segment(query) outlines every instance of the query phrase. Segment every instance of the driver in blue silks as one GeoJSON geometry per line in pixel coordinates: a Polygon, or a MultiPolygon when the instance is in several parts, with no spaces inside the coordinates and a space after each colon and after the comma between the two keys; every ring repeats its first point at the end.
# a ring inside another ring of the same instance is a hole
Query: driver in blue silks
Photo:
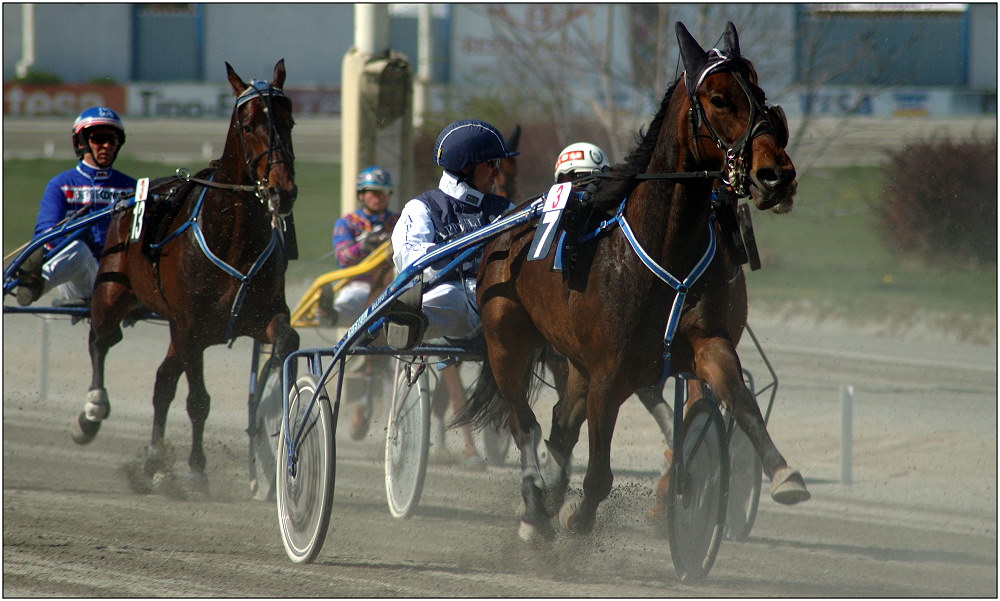
{"type": "MultiPolygon", "coordinates": [[[[75,121],[72,130],[72,142],[79,161],[75,168],[65,171],[50,180],[42,197],[34,231],[36,238],[69,217],[80,218],[111,206],[124,196],[135,193],[136,179],[111,168],[125,140],[125,129],[118,114],[108,107],[92,107],[81,113],[75,121]]],[[[29,305],[55,287],[65,299],[88,299],[91,295],[106,231],[110,222],[110,216],[80,231],[72,241],[46,261],[45,254],[60,245],[67,237],[50,241],[27,257],[18,270],[19,284],[15,290],[18,305],[29,305]]]]}

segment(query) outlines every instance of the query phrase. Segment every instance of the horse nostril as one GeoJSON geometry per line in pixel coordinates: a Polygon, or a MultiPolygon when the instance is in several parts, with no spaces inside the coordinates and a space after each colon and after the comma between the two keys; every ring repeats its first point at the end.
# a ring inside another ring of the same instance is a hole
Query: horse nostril
{"type": "Polygon", "coordinates": [[[772,189],[780,185],[781,181],[781,177],[775,169],[767,168],[756,170],[756,178],[759,184],[767,188],[772,189]]]}

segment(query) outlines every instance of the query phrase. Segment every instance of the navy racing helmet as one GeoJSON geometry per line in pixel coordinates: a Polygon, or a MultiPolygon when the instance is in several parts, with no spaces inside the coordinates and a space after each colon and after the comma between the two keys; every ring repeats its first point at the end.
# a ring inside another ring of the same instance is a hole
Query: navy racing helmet
{"type": "Polygon", "coordinates": [[[495,127],[483,121],[470,119],[453,122],[445,127],[438,136],[434,149],[434,163],[453,174],[459,174],[468,167],[488,160],[512,157],[520,153],[508,149],[502,136],[495,127]]]}

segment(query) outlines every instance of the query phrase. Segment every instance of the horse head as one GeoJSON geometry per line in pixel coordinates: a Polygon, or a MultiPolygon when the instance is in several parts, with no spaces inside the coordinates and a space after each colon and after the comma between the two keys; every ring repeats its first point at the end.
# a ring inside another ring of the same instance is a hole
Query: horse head
{"type": "MultiPolygon", "coordinates": [[[[295,183],[294,158],[291,131],[294,125],[291,101],[282,91],[286,75],[283,58],[275,66],[271,83],[255,79],[245,83],[227,61],[227,74],[236,102],[230,126],[230,140],[236,138],[240,141],[235,151],[240,153],[245,170],[245,175],[255,183],[258,197],[267,202],[270,213],[280,216],[287,216],[291,211],[297,195],[297,187],[295,183]]],[[[228,140],[226,155],[231,154],[228,140]]]]}
{"type": "Polygon", "coordinates": [[[787,123],[780,107],[766,107],[764,93],[758,85],[757,74],[751,62],[741,56],[737,32],[732,22],[728,23],[724,37],[724,49],[704,50],[679,21],[675,27],[685,71],[683,80],[687,98],[687,110],[678,114],[688,119],[678,131],[689,128],[688,149],[699,169],[718,169],[724,172],[723,179],[741,196],[750,196],[758,208],[784,212],[790,209],[796,186],[796,170],[785,149],[788,139],[787,123]]]}

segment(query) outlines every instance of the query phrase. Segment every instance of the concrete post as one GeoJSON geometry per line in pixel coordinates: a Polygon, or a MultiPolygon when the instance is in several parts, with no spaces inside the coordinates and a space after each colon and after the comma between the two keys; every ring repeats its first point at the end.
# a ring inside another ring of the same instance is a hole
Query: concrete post
{"type": "Polygon", "coordinates": [[[854,390],[852,385],[841,386],[841,483],[847,485],[852,484],[852,444],[853,430],[852,426],[853,418],[853,404],[854,390]]]}

